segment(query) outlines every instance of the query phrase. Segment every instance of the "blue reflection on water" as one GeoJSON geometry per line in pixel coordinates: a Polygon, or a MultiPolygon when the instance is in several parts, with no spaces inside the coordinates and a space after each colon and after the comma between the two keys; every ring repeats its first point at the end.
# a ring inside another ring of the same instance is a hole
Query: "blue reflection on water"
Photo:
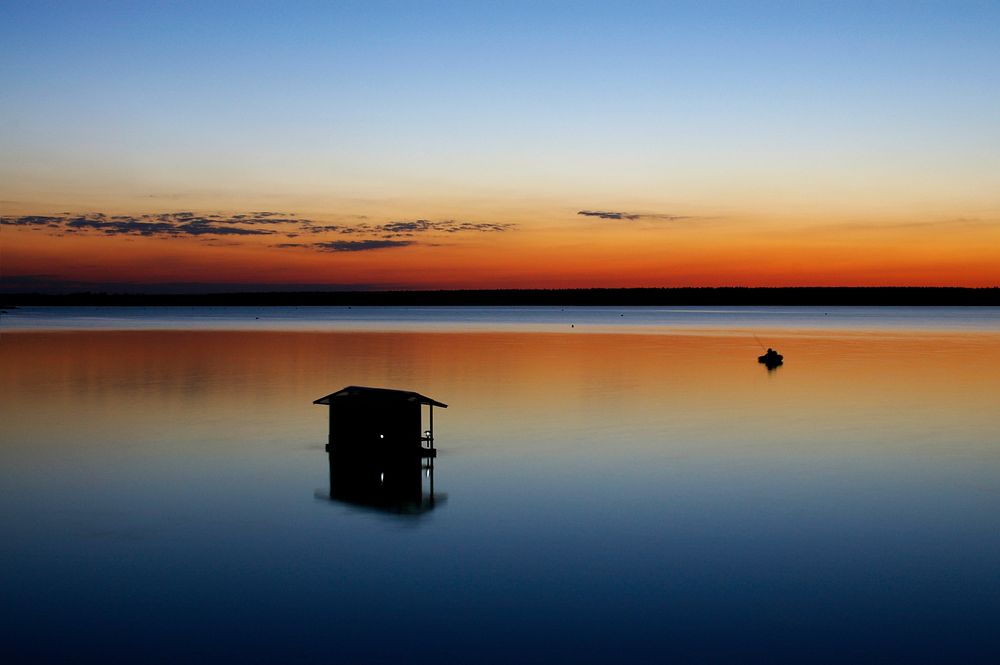
{"type": "Polygon", "coordinates": [[[350,329],[373,330],[500,330],[504,329],[549,330],[608,328],[625,331],[633,327],[769,329],[836,329],[894,328],[940,330],[997,330],[1000,325],[1000,307],[779,307],[531,307],[344,307],[26,307],[4,314],[0,322],[7,329],[153,329],[320,330],[350,329]]]}

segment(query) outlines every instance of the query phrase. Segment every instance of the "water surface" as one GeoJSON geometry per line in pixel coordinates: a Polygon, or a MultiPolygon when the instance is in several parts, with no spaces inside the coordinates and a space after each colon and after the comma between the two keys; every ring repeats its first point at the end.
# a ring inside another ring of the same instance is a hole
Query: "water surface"
{"type": "Polygon", "coordinates": [[[1000,308],[992,307],[654,307],[376,307],[177,307],[26,307],[9,311],[0,318],[3,329],[152,329],[348,331],[490,331],[661,333],[668,330],[677,334],[690,331],[714,334],[745,334],[749,331],[780,330],[791,332],[898,330],[1000,331],[1000,308]]]}
{"type": "Polygon", "coordinates": [[[157,312],[154,326],[68,322],[78,313],[32,330],[5,317],[0,346],[0,516],[4,644],[17,660],[74,660],[85,654],[120,661],[554,662],[575,662],[926,661],[995,662],[1000,652],[1000,417],[1000,335],[995,309],[937,319],[935,312],[864,310],[867,323],[844,324],[854,315],[788,312],[778,309],[720,321],[709,312],[652,314],[636,325],[613,321],[612,311],[534,311],[544,320],[517,320],[476,310],[451,319],[440,311],[373,322],[371,311],[302,320],[287,312],[281,331],[255,327],[239,312],[239,327],[157,312]],[[329,500],[326,411],[311,400],[350,384],[411,388],[450,405],[436,413],[435,509],[417,514],[398,514],[329,500]],[[786,364],[771,372],[755,362],[754,321],[779,318],[762,339],[786,354],[786,364]]]}

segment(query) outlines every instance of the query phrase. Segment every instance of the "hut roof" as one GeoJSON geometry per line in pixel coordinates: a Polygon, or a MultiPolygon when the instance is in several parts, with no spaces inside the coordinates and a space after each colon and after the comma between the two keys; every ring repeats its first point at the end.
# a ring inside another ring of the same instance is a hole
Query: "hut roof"
{"type": "Polygon", "coordinates": [[[353,397],[369,397],[375,399],[397,400],[418,403],[422,405],[429,405],[447,408],[447,405],[415,392],[390,389],[359,386],[348,386],[340,390],[315,400],[313,404],[330,405],[333,399],[353,397]]]}

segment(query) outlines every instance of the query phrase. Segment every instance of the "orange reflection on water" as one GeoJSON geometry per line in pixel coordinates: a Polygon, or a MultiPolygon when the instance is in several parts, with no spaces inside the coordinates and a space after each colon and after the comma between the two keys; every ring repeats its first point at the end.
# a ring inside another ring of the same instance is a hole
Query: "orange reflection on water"
{"type": "Polygon", "coordinates": [[[761,350],[752,338],[704,335],[473,333],[353,333],[131,331],[4,334],[0,350],[4,454],[48,455],[67,450],[145,450],[144,454],[171,455],[179,449],[220,452],[264,446],[318,446],[325,437],[325,415],[310,401],[347,384],[413,389],[448,403],[452,407],[435,422],[444,449],[541,454],[574,448],[596,454],[631,452],[635,454],[723,454],[737,450],[816,452],[836,442],[842,455],[863,446],[919,451],[957,444],[967,453],[995,456],[993,436],[1000,428],[994,397],[1000,393],[1000,334],[794,335],[766,340],[786,355],[786,364],[771,372],[755,361],[761,350]]]}

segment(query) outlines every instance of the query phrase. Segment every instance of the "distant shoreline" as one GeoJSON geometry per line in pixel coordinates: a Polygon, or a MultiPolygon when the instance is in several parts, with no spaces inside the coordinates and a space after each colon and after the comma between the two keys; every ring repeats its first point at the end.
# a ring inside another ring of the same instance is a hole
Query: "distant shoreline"
{"type": "Polygon", "coordinates": [[[943,287],[688,287],[678,288],[513,289],[479,290],[245,292],[186,294],[96,293],[92,292],[65,294],[11,293],[0,295],[0,306],[7,308],[22,306],[115,306],[138,307],[161,306],[526,306],[769,306],[1000,306],[1000,287],[978,288],[943,287]]]}

